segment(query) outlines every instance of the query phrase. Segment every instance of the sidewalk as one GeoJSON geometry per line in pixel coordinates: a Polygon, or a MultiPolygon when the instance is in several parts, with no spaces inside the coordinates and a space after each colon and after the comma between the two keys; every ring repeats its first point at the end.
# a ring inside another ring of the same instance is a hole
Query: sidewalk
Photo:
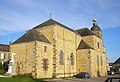
{"type": "Polygon", "coordinates": [[[9,76],[1,75],[0,76],[1,77],[7,77],[9,76]]]}

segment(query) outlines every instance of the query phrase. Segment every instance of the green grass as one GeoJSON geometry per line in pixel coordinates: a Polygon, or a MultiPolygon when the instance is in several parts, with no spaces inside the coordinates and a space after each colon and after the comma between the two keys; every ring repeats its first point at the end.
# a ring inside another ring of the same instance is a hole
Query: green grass
{"type": "Polygon", "coordinates": [[[44,80],[46,79],[38,79],[27,77],[20,77],[22,78],[18,77],[0,77],[0,82],[46,82],[44,80]]]}

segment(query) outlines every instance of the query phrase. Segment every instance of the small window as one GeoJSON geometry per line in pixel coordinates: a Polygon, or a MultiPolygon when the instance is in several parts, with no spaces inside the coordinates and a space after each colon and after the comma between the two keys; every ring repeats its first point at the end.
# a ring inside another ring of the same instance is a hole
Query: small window
{"type": "Polygon", "coordinates": [[[100,46],[99,41],[98,43],[98,49],[100,46]]]}
{"type": "Polygon", "coordinates": [[[43,71],[47,71],[48,69],[48,59],[44,59],[43,57],[43,71]]]}
{"type": "Polygon", "coordinates": [[[72,65],[74,65],[74,54],[72,52],[70,56],[71,64],[72,65]]]}
{"type": "Polygon", "coordinates": [[[44,46],[44,52],[47,52],[47,46],[44,46]]]}

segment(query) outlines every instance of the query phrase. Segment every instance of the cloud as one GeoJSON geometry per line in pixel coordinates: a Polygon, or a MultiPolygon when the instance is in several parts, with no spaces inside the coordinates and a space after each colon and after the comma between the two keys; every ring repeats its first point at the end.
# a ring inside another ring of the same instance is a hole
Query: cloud
{"type": "Polygon", "coordinates": [[[119,26],[120,22],[119,19],[120,11],[118,10],[120,6],[119,1],[120,0],[68,0],[66,1],[62,0],[58,1],[54,0],[49,0],[45,1],[41,0],[12,0],[11,1],[7,1],[4,5],[0,6],[1,11],[0,12],[0,30],[13,31],[13,32],[18,31],[23,31],[29,29],[38,24],[42,22],[40,21],[45,21],[48,17],[49,19],[49,13],[52,13],[54,18],[66,25],[70,26],[72,28],[77,29],[81,27],[91,27],[92,25],[93,14],[96,13],[96,16],[100,25],[102,29],[107,28],[109,28],[119,26]]]}
{"type": "Polygon", "coordinates": [[[1,21],[5,21],[4,23],[2,22],[2,25],[0,22],[1,26],[0,28],[3,30],[14,31],[15,29],[15,31],[19,30],[17,31],[22,30],[24,30],[28,28],[33,24],[34,24],[34,21],[27,19],[29,18],[19,13],[13,11],[9,11],[9,14],[5,14],[1,15],[0,16],[1,21]]]}

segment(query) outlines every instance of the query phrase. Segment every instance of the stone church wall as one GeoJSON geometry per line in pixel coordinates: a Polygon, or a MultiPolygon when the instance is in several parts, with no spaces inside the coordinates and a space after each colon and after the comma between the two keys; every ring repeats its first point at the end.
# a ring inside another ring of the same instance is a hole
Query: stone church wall
{"type": "Polygon", "coordinates": [[[106,63],[107,65],[106,56],[104,53],[101,53],[92,49],[80,49],[82,50],[77,50],[77,73],[82,72],[87,72],[91,74],[91,77],[106,76],[107,74],[107,70],[106,63]]]}
{"type": "Polygon", "coordinates": [[[36,77],[39,78],[52,78],[53,70],[52,72],[53,68],[53,59],[52,61],[53,57],[53,52],[52,45],[47,43],[39,42],[37,42],[37,50],[36,48],[37,52],[36,50],[37,57],[36,55],[36,61],[37,75],[36,77]],[[44,69],[44,59],[48,60],[47,61],[46,69],[44,69]],[[44,49],[45,45],[46,47],[46,52],[44,49]]]}
{"type": "Polygon", "coordinates": [[[16,67],[16,73],[18,74],[22,74],[31,73],[35,71],[35,59],[34,61],[35,57],[35,42],[30,42],[26,43],[23,43],[11,45],[10,48],[11,54],[13,52],[17,54],[14,56],[16,67]]]}
{"type": "Polygon", "coordinates": [[[18,75],[23,74],[29,74],[31,73],[33,77],[38,78],[51,78],[52,76],[52,49],[51,44],[37,41],[35,42],[33,42],[23,43],[11,45],[10,48],[12,52],[16,53],[15,57],[14,55],[16,67],[16,72],[18,75]],[[43,68],[43,59],[47,59],[48,61],[48,66],[47,70],[44,71],[43,68]],[[44,48],[46,45],[46,52],[44,52],[44,48]]]}

